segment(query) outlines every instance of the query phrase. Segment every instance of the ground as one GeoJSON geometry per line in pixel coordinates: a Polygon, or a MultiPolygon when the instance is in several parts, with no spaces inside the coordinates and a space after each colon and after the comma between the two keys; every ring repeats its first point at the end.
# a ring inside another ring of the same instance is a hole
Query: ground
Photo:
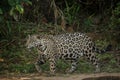
{"type": "MultiPolygon", "coordinates": [[[[119,76],[120,77],[120,74],[120,73],[97,73],[93,74],[92,72],[92,74],[88,73],[90,74],[86,73],[88,74],[58,74],[55,76],[50,77],[49,75],[49,77],[45,75],[41,74],[43,75],[41,75],[37,73],[34,73],[30,74],[14,74],[0,75],[0,80],[81,80],[85,78],[94,77],[109,76],[119,76]]],[[[120,80],[120,79],[119,77],[119,80],[120,80]]]]}

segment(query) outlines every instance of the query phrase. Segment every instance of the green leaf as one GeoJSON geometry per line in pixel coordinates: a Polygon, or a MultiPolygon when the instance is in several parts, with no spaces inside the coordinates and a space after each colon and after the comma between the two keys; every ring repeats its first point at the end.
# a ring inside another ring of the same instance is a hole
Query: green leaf
{"type": "Polygon", "coordinates": [[[32,5],[32,2],[28,0],[25,1],[25,2],[31,5],[32,5]]]}
{"type": "Polygon", "coordinates": [[[32,2],[28,1],[27,3],[31,5],[32,5],[32,2]]]}
{"type": "Polygon", "coordinates": [[[29,0],[24,0],[22,1],[26,3],[24,4],[28,4],[32,5],[32,2],[29,0]]]}
{"type": "Polygon", "coordinates": [[[3,14],[3,12],[1,8],[0,9],[0,14],[3,14]]]}
{"type": "Polygon", "coordinates": [[[16,10],[19,11],[20,14],[23,14],[24,12],[24,8],[20,5],[16,5],[16,10]]]}
{"type": "Polygon", "coordinates": [[[14,9],[13,7],[10,11],[10,14],[11,16],[14,15],[14,9]]]}
{"type": "Polygon", "coordinates": [[[15,6],[17,1],[19,0],[8,0],[8,4],[11,6],[15,6]]]}
{"type": "MultiPolygon", "coordinates": [[[[2,22],[4,18],[2,17],[4,16],[0,15],[0,22],[2,22]]],[[[1,32],[0,31],[0,33],[1,33],[1,32]]]]}

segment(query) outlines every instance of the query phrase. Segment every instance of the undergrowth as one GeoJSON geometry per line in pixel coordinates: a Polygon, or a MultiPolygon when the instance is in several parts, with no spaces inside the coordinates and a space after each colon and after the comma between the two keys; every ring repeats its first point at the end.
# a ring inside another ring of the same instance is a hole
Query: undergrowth
{"type": "MultiPolygon", "coordinates": [[[[2,0],[0,3],[0,33],[0,73],[12,73],[10,72],[19,73],[29,73],[36,72],[35,68],[34,63],[38,55],[36,51],[34,50],[30,52],[26,50],[26,46],[25,46],[27,34],[36,34],[40,33],[47,34],[60,34],[66,32],[70,32],[69,30],[70,28],[72,32],[77,32],[75,31],[82,32],[90,33],[94,34],[90,36],[94,37],[95,34],[102,34],[98,40],[98,35],[96,37],[96,44],[102,48],[105,48],[111,42],[113,46],[113,50],[120,50],[120,17],[120,4],[119,0],[117,0],[113,3],[107,3],[110,1],[103,1],[99,2],[99,0],[96,0],[95,4],[94,1],[90,1],[87,2],[82,0],[83,4],[79,2],[81,0],[72,1],[72,2],[68,0],[62,2],[58,0],[58,2],[54,0],[51,0],[50,4],[49,3],[45,3],[50,5],[45,6],[40,6],[40,4],[42,5],[42,0],[38,0],[34,2],[33,0],[22,0],[27,2],[23,4],[22,5],[20,0],[6,0],[5,2],[2,0]],[[7,9],[5,5],[1,2],[6,3],[6,1],[10,1],[10,2],[11,3],[7,5],[9,11],[5,10],[5,13],[3,8],[7,9]],[[19,19],[14,21],[15,16],[17,16],[21,17],[19,22],[19,19]],[[33,1],[33,6],[29,8],[26,4],[26,3],[32,5],[31,1],[32,3],[33,1]],[[10,15],[7,15],[10,10],[12,14],[12,19],[10,15]],[[27,11],[23,15],[24,6],[27,11]],[[19,3],[15,4],[12,1],[20,1],[19,3]],[[16,13],[16,8],[18,13],[22,13],[22,15],[20,15],[16,13]],[[49,12],[48,7],[51,7],[49,8],[51,12],[49,12]],[[85,4],[83,3],[88,3],[90,2],[90,4],[85,4]],[[97,8],[95,7],[99,7],[99,11],[97,8]],[[11,5],[14,4],[13,6],[11,5]],[[103,6],[101,5],[104,4],[103,6]],[[62,31],[65,30],[67,31],[62,31]]],[[[116,54],[119,54],[119,52],[115,52],[111,53],[110,52],[102,55],[97,55],[100,60],[101,66],[101,71],[104,72],[120,72],[120,65],[119,61],[116,60],[116,54]]],[[[78,65],[76,72],[77,73],[90,73],[94,72],[94,66],[91,65],[86,59],[82,58],[81,58],[78,65]]],[[[70,66],[69,62],[68,64],[67,64],[60,60],[57,63],[57,72],[64,73],[70,66]]],[[[48,62],[42,66],[40,67],[45,71],[49,71],[49,64],[48,62]]],[[[43,0],[44,3],[45,0],[43,0]]]]}
{"type": "MultiPolygon", "coordinates": [[[[51,29],[47,30],[50,32],[42,32],[44,31],[43,24],[42,26],[38,25],[40,26],[33,26],[35,27],[33,29],[31,25],[30,28],[20,30],[19,33],[22,33],[22,35],[15,35],[11,37],[13,38],[7,41],[12,41],[13,39],[13,42],[9,42],[9,44],[7,44],[6,45],[5,40],[1,41],[3,46],[5,46],[1,48],[2,52],[0,55],[0,58],[4,59],[2,60],[4,61],[0,62],[0,73],[8,73],[12,72],[17,73],[30,73],[37,72],[35,68],[34,63],[36,59],[38,54],[37,54],[36,50],[34,50],[31,52],[29,52],[26,48],[25,44],[27,35],[30,34],[38,33],[53,34],[54,30],[52,27],[49,27],[50,25],[48,27],[52,29],[50,30],[51,29]]],[[[102,55],[98,55],[99,60],[100,58],[101,67],[101,71],[104,72],[120,72],[120,69],[114,56],[114,54],[108,53],[102,55]]],[[[81,60],[80,58],[79,63],[76,71],[74,72],[77,73],[93,73],[94,71],[94,66],[92,66],[92,64],[87,60],[81,57],[81,60]]],[[[65,62],[61,60],[58,60],[57,63],[57,69],[56,69],[58,73],[66,73],[66,69],[67,71],[70,67],[70,63],[65,62]]],[[[41,66],[41,67],[43,71],[44,72],[49,71],[49,64],[47,61],[47,63],[41,66]]],[[[99,45],[106,45],[104,46],[109,45],[105,42],[107,41],[97,41],[96,43],[99,45]]],[[[24,29],[26,25],[15,25],[17,26],[24,27],[24,29]]],[[[5,39],[7,40],[6,37],[5,39]]],[[[14,33],[13,31],[12,33],[14,33]]]]}

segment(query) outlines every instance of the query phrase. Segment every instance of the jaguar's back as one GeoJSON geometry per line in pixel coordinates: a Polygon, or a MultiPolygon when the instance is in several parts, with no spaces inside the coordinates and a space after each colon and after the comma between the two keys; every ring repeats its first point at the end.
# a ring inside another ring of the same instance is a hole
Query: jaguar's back
{"type": "Polygon", "coordinates": [[[91,37],[89,37],[82,33],[65,33],[67,34],[63,34],[54,36],[55,40],[56,38],[56,45],[58,50],[59,48],[59,53],[63,55],[64,53],[64,55],[67,54],[68,54],[68,58],[70,54],[71,56],[73,53],[73,57],[75,53],[78,57],[79,54],[79,56],[83,56],[84,52],[86,54],[85,52],[89,52],[88,51],[92,52],[92,51],[94,44],[90,38],[91,37]]]}

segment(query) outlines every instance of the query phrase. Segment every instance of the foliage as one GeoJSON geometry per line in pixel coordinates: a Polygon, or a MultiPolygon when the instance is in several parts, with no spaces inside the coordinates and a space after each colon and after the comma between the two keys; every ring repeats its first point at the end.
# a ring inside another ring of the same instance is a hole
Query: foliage
{"type": "Polygon", "coordinates": [[[65,19],[67,23],[67,24],[71,25],[74,24],[75,21],[78,20],[79,17],[78,14],[80,11],[80,5],[77,3],[73,1],[73,3],[72,4],[66,1],[65,2],[66,7],[63,11],[65,18],[65,19]]]}
{"type": "Polygon", "coordinates": [[[0,14],[3,14],[3,12],[1,8],[0,9],[0,14]]]}
{"type": "Polygon", "coordinates": [[[99,55],[101,67],[101,70],[107,72],[119,72],[119,69],[118,71],[119,67],[117,64],[116,58],[115,58],[113,54],[106,53],[108,54],[105,54],[101,56],[99,55]],[[114,66],[113,67],[113,65],[114,65],[114,66]]]}
{"type": "MultiPolygon", "coordinates": [[[[61,25],[59,25],[59,18],[63,17],[64,18],[66,23],[64,24],[75,25],[73,28],[77,27],[78,28],[73,31],[91,32],[95,33],[96,32],[99,34],[107,34],[106,39],[101,41],[99,40],[97,41],[98,47],[99,45],[101,46],[102,44],[102,48],[109,44],[109,41],[107,44],[107,40],[117,42],[116,44],[120,43],[119,33],[120,29],[119,25],[120,23],[120,4],[119,0],[114,1],[112,7],[110,1],[101,1],[97,0],[92,1],[88,0],[88,2],[83,0],[64,0],[66,1],[61,0],[9,0],[1,0],[0,3],[0,55],[0,73],[7,72],[5,71],[12,72],[20,72],[24,73],[35,72],[34,61],[37,57],[38,54],[34,51],[30,53],[25,49],[25,45],[24,45],[26,41],[25,39],[28,34],[42,33],[47,34],[55,34],[59,32],[61,33],[64,32],[60,29],[56,32],[56,27],[61,28],[61,25]],[[17,15],[21,15],[20,17],[24,18],[19,20],[21,21],[16,21],[12,18],[17,15]],[[58,24],[57,21],[55,26],[54,24],[56,20],[55,19],[55,15],[58,20],[58,24]],[[95,19],[95,17],[99,14],[100,18],[95,19]],[[51,7],[49,3],[53,4],[51,7]],[[117,38],[115,39],[113,41],[113,38],[117,38]],[[107,37],[110,36],[110,38],[107,37]],[[83,2],[78,2],[81,1],[83,2]],[[27,6],[30,5],[32,6],[27,6]]],[[[100,62],[102,62],[102,71],[111,72],[119,72],[120,69],[118,68],[117,63],[118,63],[115,59],[115,54],[108,54],[110,53],[103,55],[98,55],[98,58],[100,58],[100,62]]],[[[95,70],[94,69],[86,60],[82,59],[80,59],[77,70],[78,73],[92,72],[95,70]]],[[[70,64],[67,64],[61,61],[57,61],[57,71],[60,72],[64,73],[65,70],[70,67],[70,64]]],[[[49,63],[44,64],[46,65],[41,66],[44,72],[49,70],[49,63]]]]}
{"type": "Polygon", "coordinates": [[[116,46],[120,47],[120,37],[118,37],[120,34],[119,30],[120,32],[120,3],[119,1],[116,5],[116,6],[112,11],[112,16],[110,18],[109,26],[108,24],[110,31],[111,29],[111,33],[110,34],[112,39],[115,39],[113,40],[117,42],[116,46]]]}
{"type": "Polygon", "coordinates": [[[93,25],[92,20],[92,16],[90,16],[84,20],[84,25],[83,23],[84,27],[85,28],[83,28],[85,32],[91,32],[94,28],[91,26],[93,25]]]}
{"type": "Polygon", "coordinates": [[[114,29],[119,28],[120,22],[120,2],[118,3],[117,4],[117,5],[113,11],[112,10],[111,22],[110,27],[114,29]]]}
{"type": "Polygon", "coordinates": [[[2,38],[2,40],[1,42],[4,43],[5,42],[2,42],[3,41],[9,42],[10,39],[11,41],[13,37],[17,35],[15,34],[19,34],[16,36],[20,35],[20,33],[22,29],[20,26],[16,26],[15,28],[11,22],[13,22],[8,20],[12,20],[10,16],[13,16],[15,19],[18,14],[23,14],[24,12],[24,8],[25,6],[30,4],[31,5],[33,4],[28,0],[1,0],[0,3],[0,25],[2,25],[0,28],[0,35],[2,38]]]}
{"type": "MultiPolygon", "coordinates": [[[[1,4],[0,7],[0,14],[3,15],[10,13],[9,14],[9,15],[14,16],[19,13],[22,14],[24,13],[24,8],[25,6],[30,4],[31,5],[33,4],[28,0],[2,0],[0,3],[1,4]]],[[[0,15],[0,17],[1,17],[1,16],[0,15]]]]}
{"type": "MultiPolygon", "coordinates": [[[[4,49],[2,54],[0,54],[0,57],[4,59],[4,61],[2,62],[0,62],[0,71],[1,71],[0,73],[2,73],[6,71],[10,72],[23,73],[27,73],[36,72],[36,70],[34,66],[34,62],[37,57],[38,54],[34,51],[30,52],[27,51],[24,44],[25,44],[25,41],[21,39],[23,39],[28,35],[26,34],[40,33],[39,30],[40,27],[36,26],[31,26],[35,28],[30,29],[32,28],[27,29],[29,28],[25,28],[21,30],[20,31],[20,35],[16,37],[18,39],[13,43],[8,42],[11,44],[4,46],[5,45],[2,45],[6,48],[4,49]]],[[[119,69],[117,66],[116,68],[117,64],[117,63],[114,57],[114,55],[108,53],[108,54],[101,55],[97,56],[101,59],[100,60],[102,67],[102,71],[110,72],[119,71],[119,69]],[[102,65],[103,64],[105,65],[102,65]]],[[[87,62],[90,62],[86,60],[81,57],[81,58],[78,65],[77,70],[76,72],[79,73],[89,73],[94,72],[94,66],[93,66],[89,63],[87,62]]],[[[64,72],[69,69],[66,69],[70,67],[70,65],[68,62],[67,64],[60,60],[61,61],[57,61],[57,72],[66,73],[64,72]]],[[[41,66],[41,67],[44,73],[44,71],[49,71],[49,64],[47,61],[47,63],[41,66]]],[[[106,41],[102,42],[98,41],[97,43],[103,45],[105,42],[105,45],[107,45],[106,41]]],[[[26,26],[24,25],[16,25],[19,26],[22,28],[26,26]]],[[[44,31],[44,29],[45,25],[44,27],[42,26],[44,31]]],[[[48,26],[50,25],[46,26],[46,27],[50,27],[48,26]]],[[[49,31],[45,33],[45,34],[49,32],[49,31]]],[[[15,38],[14,36],[14,38],[13,41],[15,38]]]]}

